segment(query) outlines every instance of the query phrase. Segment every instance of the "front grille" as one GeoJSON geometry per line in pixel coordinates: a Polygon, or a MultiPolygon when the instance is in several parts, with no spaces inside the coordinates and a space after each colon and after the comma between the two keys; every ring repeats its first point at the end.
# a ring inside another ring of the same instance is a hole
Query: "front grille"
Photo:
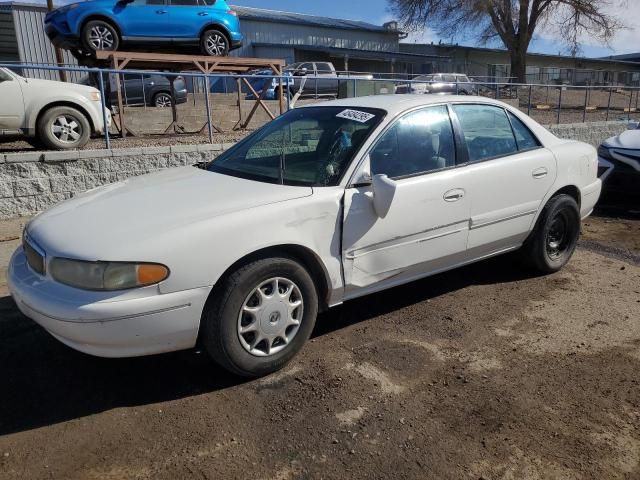
{"type": "Polygon", "coordinates": [[[45,259],[44,255],[40,253],[37,249],[32,246],[26,234],[23,237],[23,250],[24,250],[28,265],[30,266],[32,270],[41,275],[44,275],[45,271],[45,259]]]}

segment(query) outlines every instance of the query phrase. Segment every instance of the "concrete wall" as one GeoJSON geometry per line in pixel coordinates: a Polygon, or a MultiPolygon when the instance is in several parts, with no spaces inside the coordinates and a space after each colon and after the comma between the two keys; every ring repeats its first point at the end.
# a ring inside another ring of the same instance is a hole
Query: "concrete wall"
{"type": "MultiPolygon", "coordinates": [[[[207,145],[181,145],[169,147],[150,147],[125,149],[60,152],[0,154],[0,219],[31,215],[44,210],[81,192],[103,185],[123,180],[130,177],[168,168],[211,161],[231,144],[207,145]]],[[[623,122],[604,122],[591,124],[572,124],[548,127],[558,136],[584,141],[596,146],[604,140],[625,130],[626,126],[623,122]]]]}
{"type": "Polygon", "coordinates": [[[106,150],[91,150],[67,152],[60,152],[0,154],[0,219],[32,215],[86,190],[123,180],[130,177],[168,168],[211,161],[231,144],[207,145],[182,145],[167,147],[152,147],[106,150]]]}

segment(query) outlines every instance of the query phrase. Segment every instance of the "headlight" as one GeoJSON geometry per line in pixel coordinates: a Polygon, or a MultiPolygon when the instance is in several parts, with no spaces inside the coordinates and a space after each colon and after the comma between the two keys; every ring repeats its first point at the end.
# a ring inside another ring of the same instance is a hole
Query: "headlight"
{"type": "Polygon", "coordinates": [[[146,263],[104,262],[90,262],[60,258],[54,258],[50,265],[50,273],[55,280],[64,284],[81,289],[88,290],[109,291],[131,289],[156,284],[165,280],[169,275],[169,270],[165,265],[146,263]]]}
{"type": "Polygon", "coordinates": [[[101,101],[101,95],[99,91],[92,91],[90,94],[90,96],[91,100],[96,101],[101,101]]]}

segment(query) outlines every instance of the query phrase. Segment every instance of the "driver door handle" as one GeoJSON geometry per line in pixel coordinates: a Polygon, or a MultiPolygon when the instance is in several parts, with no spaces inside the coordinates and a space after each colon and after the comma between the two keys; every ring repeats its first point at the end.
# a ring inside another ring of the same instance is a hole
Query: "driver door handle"
{"type": "Polygon", "coordinates": [[[208,13],[206,12],[200,12],[199,11],[198,16],[208,16],[208,13]]]}
{"type": "Polygon", "coordinates": [[[165,10],[157,10],[156,13],[159,14],[165,14],[168,12],[165,10]]]}
{"type": "Polygon", "coordinates": [[[459,189],[454,189],[446,192],[443,197],[446,202],[455,202],[461,200],[465,195],[465,190],[463,189],[457,188],[459,189]]]}

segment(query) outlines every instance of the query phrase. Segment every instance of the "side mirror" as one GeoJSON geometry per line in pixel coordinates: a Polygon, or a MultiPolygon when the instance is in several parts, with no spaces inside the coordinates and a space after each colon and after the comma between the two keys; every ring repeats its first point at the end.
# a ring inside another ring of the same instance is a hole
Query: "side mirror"
{"type": "Polygon", "coordinates": [[[295,73],[296,76],[306,76],[308,71],[307,68],[302,68],[298,70],[295,73]]]}
{"type": "Polygon", "coordinates": [[[374,209],[377,215],[381,218],[385,218],[390,210],[396,190],[396,182],[388,178],[388,176],[383,174],[379,174],[372,177],[373,203],[374,209]]]}

